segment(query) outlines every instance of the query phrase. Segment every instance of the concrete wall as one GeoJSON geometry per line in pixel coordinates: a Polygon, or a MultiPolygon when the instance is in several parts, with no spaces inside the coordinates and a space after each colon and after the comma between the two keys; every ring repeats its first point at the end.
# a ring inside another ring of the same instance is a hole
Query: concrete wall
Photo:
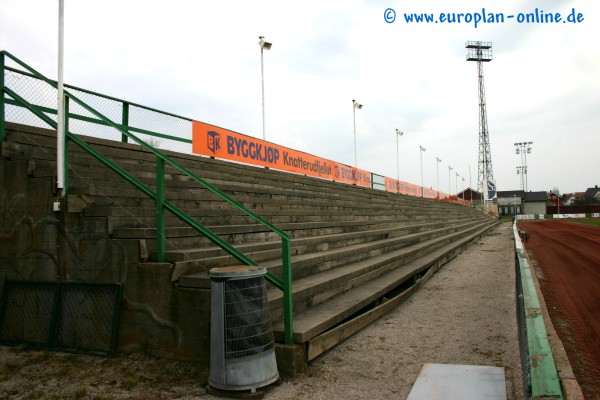
{"type": "Polygon", "coordinates": [[[523,208],[523,214],[545,214],[546,212],[546,202],[525,202],[523,208]]]}
{"type": "Polygon", "coordinates": [[[60,212],[53,211],[53,203],[56,199],[55,169],[40,169],[40,161],[32,157],[32,150],[23,149],[10,138],[23,133],[8,131],[8,141],[2,143],[3,152],[0,158],[0,296],[5,279],[45,281],[74,281],[94,283],[124,282],[124,294],[120,324],[119,351],[145,351],[167,357],[199,361],[206,366],[209,362],[210,316],[210,290],[176,288],[171,281],[172,264],[140,264],[140,243],[136,240],[114,240],[108,235],[106,217],[86,217],[82,212],[67,212],[69,206],[63,198],[60,212]]]}

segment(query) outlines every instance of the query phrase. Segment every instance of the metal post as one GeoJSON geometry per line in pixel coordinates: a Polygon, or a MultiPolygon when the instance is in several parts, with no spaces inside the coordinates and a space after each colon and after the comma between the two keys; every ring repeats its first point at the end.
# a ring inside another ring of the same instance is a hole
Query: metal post
{"type": "Polygon", "coordinates": [[[421,186],[422,196],[420,197],[424,197],[424,185],[423,172],[422,153],[427,150],[424,147],[420,146],[420,155],[421,173],[421,186]]]}
{"type": "Polygon", "coordinates": [[[291,255],[291,244],[290,239],[286,237],[282,237],[282,253],[283,275],[283,290],[284,312],[284,342],[287,344],[293,344],[293,307],[292,284],[291,255]]]}
{"type": "Polygon", "coordinates": [[[0,53],[0,141],[4,141],[6,138],[5,113],[4,90],[5,58],[4,53],[0,53]]]}
{"type": "Polygon", "coordinates": [[[259,45],[261,49],[261,75],[262,97],[262,108],[263,130],[263,140],[267,139],[266,138],[265,119],[265,101],[264,78],[264,49],[268,50],[272,47],[272,43],[264,41],[264,36],[259,36],[259,45]]]}
{"type": "Polygon", "coordinates": [[[353,104],[353,115],[354,135],[354,152],[355,163],[354,165],[356,169],[357,165],[357,155],[356,136],[356,128],[355,115],[355,111],[356,109],[360,109],[364,106],[355,100],[353,98],[352,102],[353,104]]]}
{"type": "Polygon", "coordinates": [[[355,100],[351,100],[353,101],[353,126],[354,146],[354,166],[356,169],[357,165],[357,152],[356,135],[356,131],[355,112],[356,109],[355,104],[355,100]]]}
{"type": "Polygon", "coordinates": [[[396,134],[397,150],[397,181],[399,181],[399,137],[398,130],[396,130],[396,134]]]}
{"type": "Polygon", "coordinates": [[[403,136],[403,132],[398,129],[396,129],[396,133],[397,149],[397,179],[399,182],[399,136],[403,136]]]}
{"type": "Polygon", "coordinates": [[[64,0],[59,0],[59,14],[58,67],[58,96],[57,119],[57,187],[60,193],[64,186],[64,134],[64,96],[63,71],[64,49],[64,0]]]}
{"type": "Polygon", "coordinates": [[[163,262],[165,258],[166,248],[166,238],[164,202],[165,201],[164,178],[164,160],[160,157],[157,156],[156,161],[156,240],[157,262],[163,262]]]}
{"type": "Polygon", "coordinates": [[[263,48],[261,45],[261,75],[262,97],[262,116],[263,128],[263,140],[267,139],[266,138],[265,127],[265,100],[264,79],[264,71],[263,48]]]}
{"type": "Polygon", "coordinates": [[[439,174],[439,164],[443,161],[440,158],[436,157],[436,161],[437,179],[437,186],[438,194],[440,191],[439,174]]]}
{"type": "Polygon", "coordinates": [[[448,196],[452,195],[451,194],[451,171],[454,169],[450,166],[448,166],[449,170],[449,183],[448,196]]]}
{"type": "Polygon", "coordinates": [[[458,195],[458,187],[457,185],[459,174],[458,172],[454,173],[456,174],[455,185],[456,195],[458,195]]]}
{"type": "MultiPolygon", "coordinates": [[[[129,103],[125,101],[122,104],[122,122],[123,130],[125,130],[129,131],[129,103]]],[[[128,141],[128,136],[123,133],[122,132],[121,138],[121,142],[123,143],[127,143],[128,141]]]]}
{"type": "Polygon", "coordinates": [[[69,102],[69,98],[63,95],[64,99],[64,117],[65,115],[64,124],[64,129],[65,135],[63,143],[63,174],[64,178],[63,183],[63,195],[66,196],[69,191],[69,172],[68,167],[69,163],[68,140],[65,133],[69,131],[69,102]]]}
{"type": "Polygon", "coordinates": [[[530,147],[528,146],[526,150],[523,152],[524,160],[524,174],[523,178],[524,180],[525,192],[529,191],[528,190],[527,171],[527,151],[529,151],[530,147]]]}

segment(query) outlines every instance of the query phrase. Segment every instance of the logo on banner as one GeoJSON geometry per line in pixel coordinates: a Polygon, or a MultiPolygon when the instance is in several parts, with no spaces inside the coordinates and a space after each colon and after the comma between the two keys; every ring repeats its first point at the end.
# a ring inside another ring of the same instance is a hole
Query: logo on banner
{"type": "Polygon", "coordinates": [[[220,134],[214,131],[208,131],[207,134],[207,147],[211,152],[215,154],[219,152],[221,148],[220,140],[221,140],[220,134]]]}
{"type": "Polygon", "coordinates": [[[495,198],[496,194],[496,188],[495,183],[491,181],[487,181],[487,188],[488,194],[487,198],[490,199],[491,199],[495,198]]]}

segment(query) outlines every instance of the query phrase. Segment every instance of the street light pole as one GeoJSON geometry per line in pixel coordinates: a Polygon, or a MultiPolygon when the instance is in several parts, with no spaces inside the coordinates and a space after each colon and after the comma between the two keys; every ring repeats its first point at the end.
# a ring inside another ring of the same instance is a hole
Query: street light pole
{"type": "Polygon", "coordinates": [[[436,161],[437,179],[437,187],[438,193],[440,192],[439,175],[439,164],[443,161],[440,158],[436,157],[436,161]]]}
{"type": "Polygon", "coordinates": [[[451,171],[454,169],[450,166],[448,166],[449,172],[449,183],[448,196],[452,195],[451,194],[451,171]]]}
{"type": "Polygon", "coordinates": [[[459,176],[459,174],[460,173],[456,172],[456,176],[455,185],[456,195],[458,195],[458,188],[457,184],[459,176]]]}
{"type": "Polygon", "coordinates": [[[397,179],[399,182],[399,137],[403,135],[404,133],[398,129],[396,129],[396,133],[397,149],[397,179]]]}
{"type": "Polygon", "coordinates": [[[357,166],[357,156],[356,127],[355,113],[356,109],[360,109],[364,106],[355,100],[354,99],[352,100],[353,106],[353,116],[354,136],[354,157],[355,163],[354,162],[355,169],[357,166]]]}
{"type": "Polygon", "coordinates": [[[272,43],[264,41],[264,36],[259,36],[259,45],[261,49],[261,75],[262,97],[262,108],[263,136],[263,140],[267,139],[266,138],[265,127],[265,101],[264,78],[264,65],[263,50],[270,50],[272,43]]]}
{"type": "Polygon", "coordinates": [[[523,191],[527,192],[528,188],[527,175],[527,159],[526,161],[527,154],[530,154],[532,149],[531,146],[534,143],[530,141],[531,142],[518,142],[513,144],[517,147],[515,148],[516,154],[521,154],[521,166],[517,168],[517,174],[521,174],[521,183],[523,191]]]}
{"type": "Polygon", "coordinates": [[[427,149],[419,145],[420,149],[420,155],[421,173],[421,183],[422,193],[422,197],[424,197],[424,191],[423,170],[422,155],[426,150],[427,149]]]}

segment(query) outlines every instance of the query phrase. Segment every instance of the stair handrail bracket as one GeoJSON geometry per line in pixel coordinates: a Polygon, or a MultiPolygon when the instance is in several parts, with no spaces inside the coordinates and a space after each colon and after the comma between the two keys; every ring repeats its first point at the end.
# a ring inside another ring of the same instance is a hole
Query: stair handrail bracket
{"type": "MultiPolygon", "coordinates": [[[[201,224],[172,203],[164,199],[164,163],[168,164],[229,204],[272,231],[281,238],[282,271],[282,280],[268,271],[264,277],[283,292],[285,333],[284,340],[286,344],[293,344],[292,276],[291,266],[291,240],[286,233],[244,206],[219,189],[198,176],[188,169],[135,135],[123,125],[119,125],[67,90],[64,91],[66,105],[65,110],[65,156],[67,152],[67,141],[74,143],[141,191],[156,202],[157,236],[157,261],[164,261],[165,251],[165,240],[164,210],[167,210],[239,261],[247,265],[257,266],[256,262],[201,224]],[[97,118],[103,124],[111,127],[156,156],[157,167],[155,191],[121,167],[106,157],[68,129],[69,109],[68,105],[71,100],[97,118]]],[[[7,101],[5,94],[11,97],[11,104],[17,104],[27,109],[51,127],[57,129],[57,122],[46,115],[46,112],[56,113],[56,111],[35,106],[9,88],[5,86],[4,75],[6,70],[21,73],[25,72],[5,66],[5,57],[7,57],[28,71],[32,76],[45,82],[57,89],[57,83],[47,78],[8,52],[0,51],[0,86],[1,94],[0,115],[0,141],[5,140],[5,105],[7,101]]],[[[65,176],[63,194],[68,195],[68,176],[65,176]]]]}

